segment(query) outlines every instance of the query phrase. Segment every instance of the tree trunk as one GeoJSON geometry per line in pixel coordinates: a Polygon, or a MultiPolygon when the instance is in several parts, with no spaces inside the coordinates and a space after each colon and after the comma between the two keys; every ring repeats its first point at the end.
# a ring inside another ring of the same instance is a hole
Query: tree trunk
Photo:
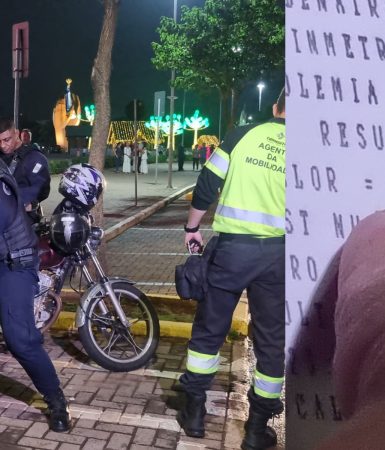
{"type": "MultiPolygon", "coordinates": [[[[106,146],[109,131],[111,111],[110,96],[111,57],[115,34],[117,20],[117,16],[120,0],[104,0],[104,16],[97,54],[92,68],[91,79],[94,96],[94,101],[96,114],[93,126],[89,163],[103,172],[104,167],[106,146]]],[[[96,225],[104,227],[103,204],[103,195],[92,211],[96,225]]],[[[106,261],[104,247],[102,246],[100,256],[104,266],[106,261]]]]}

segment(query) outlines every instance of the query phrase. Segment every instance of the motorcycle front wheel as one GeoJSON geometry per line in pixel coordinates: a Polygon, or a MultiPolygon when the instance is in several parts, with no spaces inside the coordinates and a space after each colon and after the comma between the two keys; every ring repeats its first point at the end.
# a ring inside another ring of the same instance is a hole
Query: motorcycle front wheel
{"type": "Polygon", "coordinates": [[[100,293],[89,302],[85,312],[85,324],[78,329],[80,339],[89,357],[103,368],[116,372],[131,371],[143,367],[154,355],[159,342],[159,336],[160,332],[158,316],[152,303],[144,293],[127,282],[119,281],[112,284],[113,290],[130,325],[126,328],[120,321],[109,296],[100,293]]]}

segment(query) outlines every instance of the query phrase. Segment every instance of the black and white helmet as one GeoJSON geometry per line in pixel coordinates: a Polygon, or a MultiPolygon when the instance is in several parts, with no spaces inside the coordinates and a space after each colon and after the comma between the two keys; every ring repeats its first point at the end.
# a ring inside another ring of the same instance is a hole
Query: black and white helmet
{"type": "Polygon", "coordinates": [[[63,213],[52,215],[50,223],[50,236],[51,244],[53,244],[54,249],[65,255],[70,255],[81,249],[86,243],[90,233],[90,224],[87,218],[77,213],[63,213]]]}
{"type": "Polygon", "coordinates": [[[88,211],[96,204],[105,186],[105,180],[102,173],[91,165],[84,163],[71,165],[63,174],[60,181],[58,190],[66,199],[88,211]]]}

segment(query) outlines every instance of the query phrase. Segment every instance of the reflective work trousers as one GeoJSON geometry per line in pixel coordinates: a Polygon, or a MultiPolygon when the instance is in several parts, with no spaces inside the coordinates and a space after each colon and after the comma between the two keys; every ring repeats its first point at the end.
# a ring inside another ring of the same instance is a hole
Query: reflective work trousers
{"type": "MultiPolygon", "coordinates": [[[[284,238],[255,239],[250,236],[221,234],[208,273],[208,288],[205,300],[198,304],[193,326],[189,349],[195,352],[211,355],[217,354],[230,329],[233,313],[243,290],[247,288],[247,293],[252,324],[254,350],[257,361],[257,370],[267,376],[277,378],[284,375],[285,314],[285,249],[284,238]]],[[[186,392],[200,395],[210,387],[214,374],[199,374],[186,370],[180,380],[186,392]]]]}
{"type": "Polygon", "coordinates": [[[33,308],[33,297],[38,288],[38,279],[36,270],[32,268],[11,271],[6,264],[0,262],[0,318],[4,339],[10,352],[26,371],[37,389],[42,395],[47,396],[56,393],[59,386],[59,380],[52,362],[43,347],[43,336],[35,327],[33,308]]]}

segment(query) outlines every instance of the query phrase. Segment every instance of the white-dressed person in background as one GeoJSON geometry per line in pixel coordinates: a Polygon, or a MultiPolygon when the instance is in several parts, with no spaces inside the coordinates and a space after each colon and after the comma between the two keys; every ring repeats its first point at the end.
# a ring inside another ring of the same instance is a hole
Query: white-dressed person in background
{"type": "Polygon", "coordinates": [[[130,173],[131,171],[131,161],[132,153],[131,144],[128,142],[127,142],[124,148],[123,153],[123,173],[130,173]]]}
{"type": "Polygon", "coordinates": [[[141,159],[141,173],[146,174],[148,174],[148,153],[145,142],[143,142],[142,154],[141,159]]]}

